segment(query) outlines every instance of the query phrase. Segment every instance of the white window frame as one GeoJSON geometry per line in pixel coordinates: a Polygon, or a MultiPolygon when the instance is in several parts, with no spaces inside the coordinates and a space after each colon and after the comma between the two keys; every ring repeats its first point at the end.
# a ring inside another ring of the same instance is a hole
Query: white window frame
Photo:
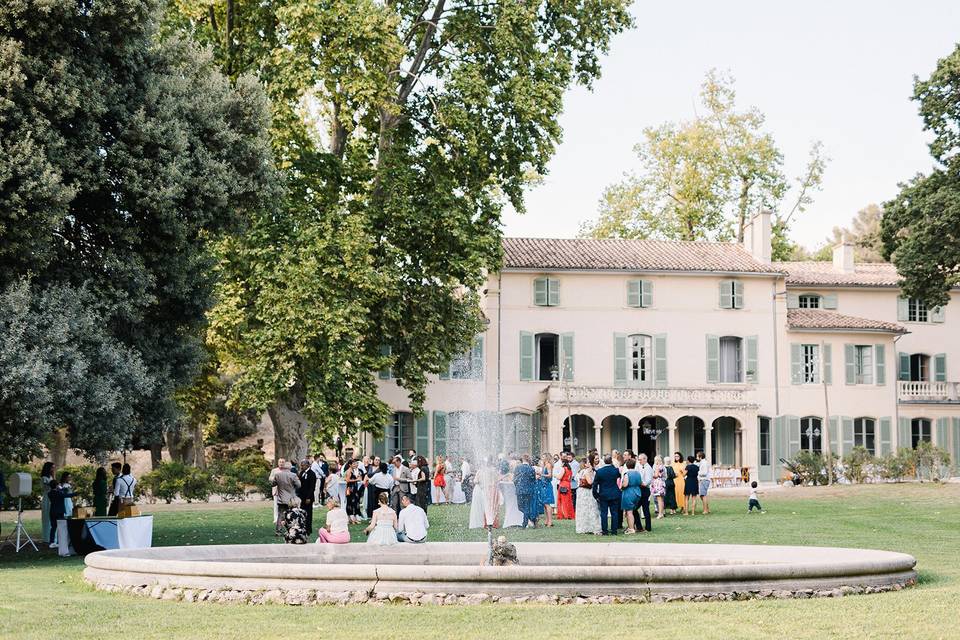
{"type": "Polygon", "coordinates": [[[818,309],[822,308],[822,297],[818,294],[800,294],[798,297],[798,308],[805,309],[818,309]],[[811,304],[812,301],[815,304],[811,304]]]}
{"type": "Polygon", "coordinates": [[[874,360],[873,345],[859,345],[854,345],[854,362],[855,384],[873,384],[874,378],[874,360]]]}
{"type": "Polygon", "coordinates": [[[745,379],[744,365],[745,349],[745,342],[743,337],[727,335],[728,336],[720,336],[718,340],[718,381],[722,384],[742,384],[745,379]],[[735,380],[729,380],[725,379],[724,359],[723,354],[725,341],[728,342],[735,340],[737,345],[737,360],[735,380]]]}
{"type": "Polygon", "coordinates": [[[874,456],[876,452],[876,443],[877,437],[876,420],[868,417],[859,417],[854,419],[853,426],[854,434],[854,446],[860,446],[866,449],[874,456]],[[868,446],[868,434],[873,443],[873,446],[868,446]],[[869,425],[869,435],[867,428],[869,425]]]}
{"type": "Polygon", "coordinates": [[[910,297],[912,298],[908,298],[908,314],[907,319],[911,322],[918,322],[925,323],[930,322],[930,311],[922,300],[910,297]]]}
{"type": "Polygon", "coordinates": [[[628,364],[627,379],[629,384],[638,385],[644,385],[651,384],[653,379],[653,341],[651,335],[641,334],[632,334],[627,337],[627,356],[628,364]]]}
{"type": "Polygon", "coordinates": [[[801,344],[802,366],[802,383],[807,384],[819,384],[821,380],[820,365],[820,345],[816,344],[801,344]]]}
{"type": "Polygon", "coordinates": [[[807,416],[800,419],[800,436],[801,450],[805,450],[814,453],[822,453],[823,449],[823,444],[824,422],[822,418],[815,416],[807,416]],[[802,445],[805,436],[808,441],[808,448],[802,445]],[[817,439],[819,442],[819,449],[813,447],[817,439]],[[818,422],[820,426],[815,426],[814,421],[818,422]],[[814,432],[819,428],[819,433],[814,432]],[[809,435],[805,432],[809,430],[809,435]]]}

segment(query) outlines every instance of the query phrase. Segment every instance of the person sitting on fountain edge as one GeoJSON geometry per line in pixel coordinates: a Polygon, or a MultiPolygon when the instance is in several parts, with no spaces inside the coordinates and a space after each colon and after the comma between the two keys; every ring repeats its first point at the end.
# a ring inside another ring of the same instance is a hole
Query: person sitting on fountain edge
{"type": "Polygon", "coordinates": [[[404,494],[401,498],[401,503],[403,507],[399,515],[397,527],[397,538],[399,542],[416,543],[422,543],[426,540],[429,523],[426,513],[422,508],[412,502],[411,497],[404,494]]]}

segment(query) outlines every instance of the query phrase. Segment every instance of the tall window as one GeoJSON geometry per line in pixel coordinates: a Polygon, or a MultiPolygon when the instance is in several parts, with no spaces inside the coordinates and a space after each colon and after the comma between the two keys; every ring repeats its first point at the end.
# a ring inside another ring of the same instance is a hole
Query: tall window
{"type": "Polygon", "coordinates": [[[453,379],[478,380],[483,378],[483,336],[478,336],[474,341],[472,348],[468,351],[452,361],[449,367],[449,377],[453,379]]]}
{"type": "Polygon", "coordinates": [[[821,297],[816,294],[804,294],[799,296],[798,307],[806,309],[817,309],[821,308],[821,297]]]}
{"type": "Polygon", "coordinates": [[[634,382],[641,383],[647,382],[651,380],[652,364],[652,355],[651,340],[650,336],[644,335],[630,335],[628,339],[629,368],[628,373],[629,379],[634,382]]]}
{"type": "Polygon", "coordinates": [[[393,414],[393,419],[391,424],[387,425],[385,436],[385,441],[386,451],[388,455],[392,454],[396,451],[407,451],[411,449],[416,449],[414,422],[413,414],[406,412],[397,412],[393,414]]]}
{"type": "Polygon", "coordinates": [[[870,418],[856,418],[854,421],[854,446],[858,447],[862,447],[868,450],[871,454],[875,454],[875,421],[870,418]]]}
{"type": "Polygon", "coordinates": [[[767,466],[771,464],[770,457],[770,418],[766,417],[759,417],[759,454],[760,460],[759,462],[761,466],[767,466]]]}
{"type": "Polygon", "coordinates": [[[854,371],[856,384],[872,384],[873,380],[873,345],[855,345],[854,371]]]}
{"type": "Polygon", "coordinates": [[[741,337],[727,336],[719,338],[719,381],[725,383],[737,383],[743,381],[742,368],[742,341],[741,337]]]}
{"type": "Polygon", "coordinates": [[[817,454],[822,453],[822,420],[817,417],[805,417],[800,420],[800,449],[817,454]]]}
{"type": "Polygon", "coordinates": [[[910,381],[923,382],[930,381],[930,357],[925,354],[910,354],[910,381]]]}
{"type": "Polygon", "coordinates": [[[819,345],[813,344],[802,344],[803,368],[803,383],[820,383],[819,345]]]}
{"type": "Polygon", "coordinates": [[[919,322],[927,322],[929,318],[929,314],[926,304],[922,300],[914,298],[909,298],[908,303],[908,321],[919,322]]]}
{"type": "Polygon", "coordinates": [[[543,381],[559,380],[560,375],[559,366],[559,335],[550,333],[542,333],[535,336],[537,364],[537,379],[543,381]]]}
{"type": "Polygon", "coordinates": [[[911,421],[911,445],[914,450],[916,449],[920,441],[928,442],[932,442],[931,429],[931,422],[929,419],[921,418],[916,418],[911,421]]]}

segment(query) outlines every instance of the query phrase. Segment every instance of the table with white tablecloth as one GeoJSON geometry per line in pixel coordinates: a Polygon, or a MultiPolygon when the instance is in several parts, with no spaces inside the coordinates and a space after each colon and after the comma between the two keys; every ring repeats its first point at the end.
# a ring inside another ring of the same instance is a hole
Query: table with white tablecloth
{"type": "Polygon", "coordinates": [[[152,546],[153,515],[143,515],[120,518],[104,518],[62,519],[57,521],[58,552],[62,557],[78,553],[85,554],[96,550],[113,549],[131,549],[148,548],[152,546]]]}

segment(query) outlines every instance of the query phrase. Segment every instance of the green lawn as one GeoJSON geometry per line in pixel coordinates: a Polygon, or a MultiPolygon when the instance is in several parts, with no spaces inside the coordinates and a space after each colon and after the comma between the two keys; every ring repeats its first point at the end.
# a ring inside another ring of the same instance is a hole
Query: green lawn
{"type": "MultiPolygon", "coordinates": [[[[928,484],[799,489],[765,495],[766,515],[746,514],[744,498],[716,498],[711,516],[675,517],[656,522],[652,536],[619,537],[620,541],[826,545],[888,549],[910,553],[919,560],[920,586],[900,592],[833,599],[591,606],[495,605],[468,607],[348,606],[291,607],[276,605],[255,606],[178,603],[96,592],[81,581],[82,558],[61,559],[49,552],[0,553],[0,638],[102,638],[116,633],[132,638],[301,638],[319,632],[329,638],[412,637],[422,640],[433,638],[589,638],[605,634],[659,638],[814,638],[839,637],[943,638],[960,636],[956,620],[960,603],[960,485],[933,486],[928,484]]],[[[191,505],[156,509],[154,545],[273,542],[268,503],[243,503],[231,505],[191,505]]],[[[432,507],[431,540],[481,540],[484,533],[462,531],[467,515],[465,507],[432,507]]],[[[510,540],[577,540],[591,543],[599,538],[574,535],[572,522],[561,523],[552,529],[509,532],[510,540]]],[[[9,530],[10,512],[4,513],[4,534],[9,530]]]]}

